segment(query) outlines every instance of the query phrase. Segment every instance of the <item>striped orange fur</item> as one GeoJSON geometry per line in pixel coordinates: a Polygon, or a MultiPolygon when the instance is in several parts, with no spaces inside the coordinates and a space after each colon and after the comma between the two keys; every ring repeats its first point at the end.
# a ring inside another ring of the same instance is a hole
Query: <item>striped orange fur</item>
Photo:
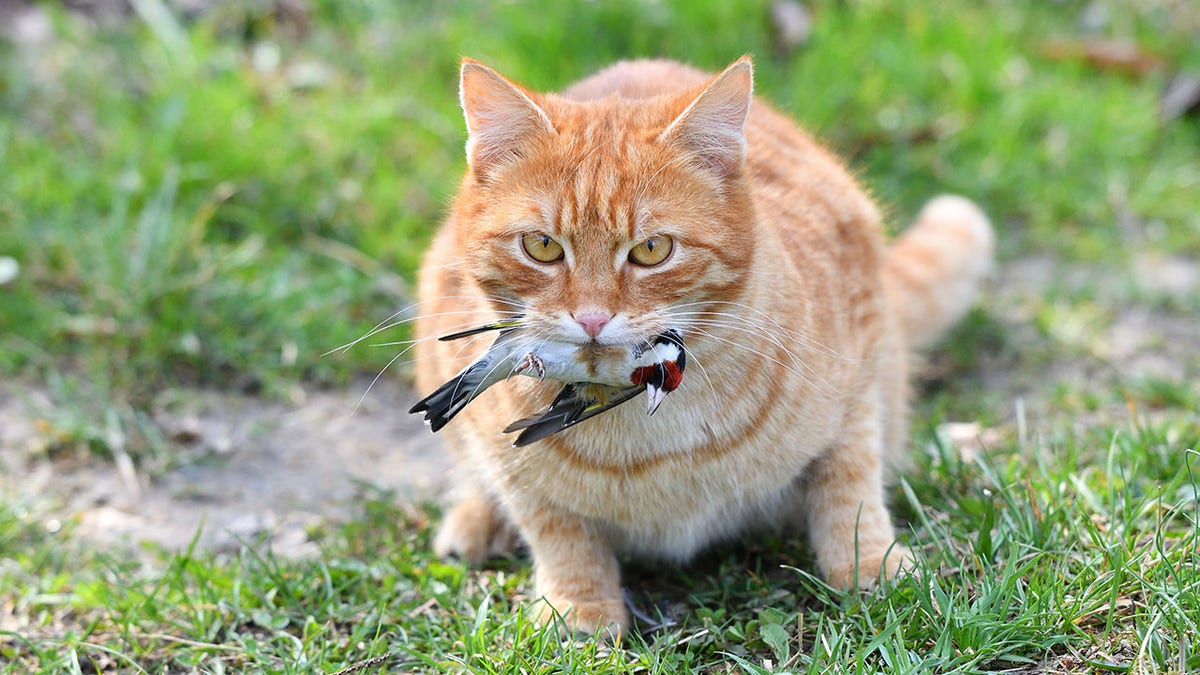
{"type": "Polygon", "coordinates": [[[420,275],[418,387],[431,391],[486,349],[489,337],[453,344],[430,339],[520,311],[540,334],[580,344],[581,355],[595,359],[675,327],[684,335],[690,361],[687,379],[652,418],[634,404],[616,409],[528,447],[514,448],[500,429],[548,404],[559,384],[515,377],[488,390],[442,431],[456,467],[451,504],[435,543],[438,553],[478,562],[523,538],[533,555],[537,596],[578,630],[621,630],[629,621],[620,590],[618,554],[685,560],[706,545],[757,528],[801,527],[808,532],[821,574],[835,586],[865,585],[898,572],[909,554],[896,544],[884,496],[885,477],[904,457],[909,350],[926,345],[965,311],[991,261],[992,234],[983,212],[961,197],[933,200],[912,229],[888,247],[876,207],[837,160],[795,125],[752,96],[752,65],[745,57],[715,77],[670,61],[622,62],[555,94],[531,93],[473,60],[463,62],[460,93],[468,127],[468,167],[449,218],[437,236],[420,275]],[[674,251],[655,267],[630,263],[630,249],[653,235],[673,238],[674,251]],[[562,261],[538,263],[522,250],[522,236],[541,232],[563,246],[562,261]],[[594,342],[574,316],[608,317],[594,342]]]}

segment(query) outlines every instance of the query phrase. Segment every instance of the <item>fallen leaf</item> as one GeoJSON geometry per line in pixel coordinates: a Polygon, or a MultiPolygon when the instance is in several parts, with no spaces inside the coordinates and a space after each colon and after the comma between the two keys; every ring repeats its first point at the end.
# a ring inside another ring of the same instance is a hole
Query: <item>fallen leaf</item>
{"type": "Polygon", "coordinates": [[[1142,49],[1135,41],[1116,39],[1112,40],[1100,39],[1079,41],[1057,40],[1045,43],[1042,48],[1042,55],[1049,59],[1059,61],[1083,61],[1097,70],[1141,77],[1163,64],[1159,57],[1142,49]]]}
{"type": "Polygon", "coordinates": [[[996,428],[984,427],[976,422],[967,423],[947,422],[938,426],[936,431],[939,437],[958,449],[961,460],[968,463],[975,461],[983,450],[997,445],[1003,441],[1003,434],[996,428]]]}
{"type": "Polygon", "coordinates": [[[117,334],[121,327],[114,317],[100,317],[89,315],[76,315],[65,318],[61,329],[64,334],[73,337],[109,337],[117,334]]]}

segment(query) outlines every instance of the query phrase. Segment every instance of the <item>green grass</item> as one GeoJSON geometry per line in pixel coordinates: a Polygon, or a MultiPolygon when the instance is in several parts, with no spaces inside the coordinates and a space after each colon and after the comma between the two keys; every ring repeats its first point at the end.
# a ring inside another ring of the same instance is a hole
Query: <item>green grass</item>
{"type": "Polygon", "coordinates": [[[174,453],[147,412],[165,388],[196,385],[288,397],[297,387],[336,386],[382,368],[394,353],[370,347],[322,358],[409,302],[413,272],[462,172],[462,124],[455,93],[458,57],[470,55],[535,88],[554,89],[618,58],[666,55],[715,70],[746,52],[756,56],[757,90],[844,154],[900,226],[936,191],[958,191],[978,199],[995,219],[1005,261],[1041,256],[1055,273],[1032,293],[996,292],[942,345],[913,424],[918,467],[894,496],[908,543],[921,553],[921,574],[874,595],[841,594],[811,578],[809,553],[791,539],[720,549],[687,569],[632,569],[628,581],[637,606],[678,622],[662,630],[629,636],[622,650],[564,643],[523,619],[530,583],[527,560],[504,561],[482,573],[433,561],[427,549],[434,509],[400,509],[387,494],[363,503],[360,517],[318,530],[323,555],[307,562],[277,559],[261,545],[229,558],[194,549],[184,554],[95,552],[24,503],[0,504],[0,672],[322,672],[385,656],[364,672],[417,670],[655,672],[979,672],[1014,669],[1078,672],[1196,672],[1200,667],[1193,629],[1200,621],[1199,356],[1161,338],[1173,372],[1128,372],[1102,337],[1132,307],[1154,312],[1146,330],[1196,315],[1200,293],[1160,295],[1135,272],[1137,256],[1200,256],[1200,121],[1194,116],[1162,125],[1156,116],[1159,90],[1172,69],[1200,70],[1200,12],[1186,3],[1110,3],[1102,37],[1132,38],[1168,65],[1139,79],[1044,55],[1047,40],[1084,38],[1077,19],[1087,2],[815,2],[816,28],[809,45],[786,57],[773,49],[765,2],[601,3],[315,2],[299,25],[265,3],[222,6],[187,19],[146,9],[124,20],[91,22],[47,4],[54,38],[32,51],[0,41],[0,254],[20,262],[20,275],[0,288],[0,377],[46,390],[54,401],[58,442],[104,454],[126,452],[143,466],[167,467],[174,453]],[[966,419],[997,429],[997,439],[977,458],[929,432],[940,421],[966,419]]]}
{"type": "Polygon", "coordinates": [[[10,505],[0,512],[0,543],[10,552],[0,576],[17,624],[0,631],[0,651],[9,672],[125,671],[130,672],[328,672],[373,658],[387,657],[370,673],[412,669],[505,673],[559,669],[572,672],[733,672],[985,672],[1009,668],[1067,668],[1074,672],[1194,672],[1200,663],[1191,641],[1200,618],[1200,503],[1197,488],[1199,425],[1195,422],[1119,427],[1110,438],[1075,438],[1021,446],[1008,442],[978,461],[964,461],[956,448],[934,442],[918,462],[922,480],[904,484],[896,499],[911,528],[904,538],[917,545],[920,573],[875,594],[835,592],[808,573],[809,554],[788,539],[720,549],[687,568],[632,568],[626,580],[637,607],[673,621],[667,628],[628,638],[617,651],[590,642],[562,643],[554,631],[537,631],[524,616],[531,580],[526,562],[506,559],[483,573],[439,562],[429,552],[431,508],[397,508],[390,493],[365,501],[360,517],[322,533],[320,558],[299,562],[276,559],[266,547],[252,545],[233,558],[196,551],[152,554],[148,563],[79,549],[67,530],[48,534],[35,517],[10,505]]]}

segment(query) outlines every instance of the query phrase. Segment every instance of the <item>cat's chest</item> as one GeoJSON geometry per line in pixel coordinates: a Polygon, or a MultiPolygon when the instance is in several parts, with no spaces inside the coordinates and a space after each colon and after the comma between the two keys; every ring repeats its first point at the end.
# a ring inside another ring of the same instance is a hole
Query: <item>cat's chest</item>
{"type": "Polygon", "coordinates": [[[748,402],[705,400],[705,392],[695,391],[690,395],[668,400],[653,417],[633,405],[579,426],[532,448],[525,462],[523,489],[536,491],[541,499],[634,533],[658,532],[665,523],[707,522],[760,506],[764,502],[773,500],[834,437],[837,411],[832,403],[748,402]]]}

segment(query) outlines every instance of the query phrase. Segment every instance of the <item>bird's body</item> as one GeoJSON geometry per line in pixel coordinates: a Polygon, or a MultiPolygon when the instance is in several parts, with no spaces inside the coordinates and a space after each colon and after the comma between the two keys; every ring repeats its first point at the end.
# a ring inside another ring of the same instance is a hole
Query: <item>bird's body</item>
{"type": "Polygon", "coordinates": [[[681,384],[685,360],[682,339],[676,331],[669,331],[649,342],[626,348],[608,349],[610,358],[589,358],[589,349],[576,344],[533,339],[523,334],[520,316],[441,337],[443,341],[459,339],[495,329],[499,334],[489,349],[455,376],[410,409],[409,413],[422,413],[434,432],[438,431],[482,392],[493,385],[515,375],[524,375],[567,383],[546,410],[510,424],[503,432],[522,431],[514,443],[518,446],[527,445],[630,400],[643,390],[648,391],[648,413],[652,415],[667,394],[681,384]]]}

